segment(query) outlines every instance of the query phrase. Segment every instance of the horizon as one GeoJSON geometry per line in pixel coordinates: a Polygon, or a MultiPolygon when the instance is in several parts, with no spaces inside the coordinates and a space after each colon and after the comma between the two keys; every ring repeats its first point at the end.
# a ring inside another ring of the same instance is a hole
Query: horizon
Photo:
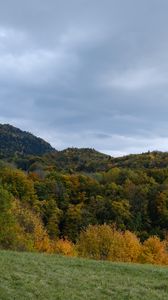
{"type": "Polygon", "coordinates": [[[126,156],[135,155],[139,155],[148,153],[159,152],[164,153],[168,151],[162,151],[154,149],[151,151],[149,150],[145,152],[129,153],[119,155],[119,153],[113,156],[109,153],[107,152],[109,151],[104,152],[100,151],[94,147],[92,148],[86,146],[84,147],[77,147],[74,145],[69,146],[66,148],[59,149],[51,144],[47,139],[43,139],[42,137],[37,135],[37,136],[32,132],[28,130],[24,130],[20,128],[14,126],[14,125],[7,123],[2,123],[4,124],[0,124],[0,125],[11,126],[20,130],[28,133],[33,135],[38,138],[42,139],[46,142],[50,144],[52,146],[53,150],[59,151],[63,151],[69,149],[87,149],[94,150],[103,154],[105,154],[111,156],[113,158],[121,158],[126,156]]]}
{"type": "Polygon", "coordinates": [[[90,0],[47,0],[28,1],[18,0],[13,2],[7,0],[0,5],[0,123],[8,123],[23,130],[27,130],[49,142],[52,146],[59,150],[70,147],[85,148],[94,148],[103,153],[116,157],[153,151],[168,151],[168,122],[167,118],[168,104],[168,45],[167,41],[168,29],[168,21],[167,16],[168,4],[167,0],[151,0],[145,1],[125,0],[90,0]]]}

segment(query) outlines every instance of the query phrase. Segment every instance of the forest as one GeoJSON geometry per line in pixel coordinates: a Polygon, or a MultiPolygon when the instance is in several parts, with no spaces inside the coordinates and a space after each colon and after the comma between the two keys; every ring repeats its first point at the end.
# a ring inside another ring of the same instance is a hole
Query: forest
{"type": "Polygon", "coordinates": [[[100,153],[93,149],[84,148],[84,149],[71,148],[61,151],[57,151],[44,141],[28,133],[20,131],[9,125],[1,125],[0,130],[1,141],[0,150],[1,154],[0,167],[0,248],[24,251],[34,251],[54,253],[62,253],[66,255],[76,255],[98,259],[107,259],[117,261],[149,262],[163,264],[168,264],[168,154],[156,151],[116,158],[100,153]]]}

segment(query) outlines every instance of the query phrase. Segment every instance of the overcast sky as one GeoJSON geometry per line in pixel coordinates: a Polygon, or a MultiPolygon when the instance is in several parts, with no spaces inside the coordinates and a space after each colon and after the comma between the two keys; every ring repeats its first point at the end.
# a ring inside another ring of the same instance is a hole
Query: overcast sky
{"type": "Polygon", "coordinates": [[[63,149],[67,147],[90,147],[115,156],[130,153],[138,153],[150,150],[159,150],[168,151],[168,0],[20,0],[0,0],[0,123],[9,123],[40,136],[48,141],[57,149],[63,149]]]}

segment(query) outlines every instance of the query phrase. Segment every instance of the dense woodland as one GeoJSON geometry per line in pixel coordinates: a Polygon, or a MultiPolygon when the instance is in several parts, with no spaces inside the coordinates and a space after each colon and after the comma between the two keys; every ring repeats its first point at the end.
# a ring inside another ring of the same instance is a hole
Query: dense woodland
{"type": "Polygon", "coordinates": [[[30,133],[22,131],[19,129],[15,127],[8,124],[1,125],[0,123],[0,158],[8,158],[11,156],[17,155],[17,154],[21,155],[26,155],[30,154],[35,155],[42,155],[45,153],[50,152],[54,150],[49,144],[40,138],[35,137],[35,136],[30,133]]]}
{"type": "MultiPolygon", "coordinates": [[[[0,168],[0,247],[7,249],[47,251],[53,244],[55,249],[61,247],[70,248],[72,243],[76,244],[81,255],[85,256],[83,240],[88,242],[84,244],[89,245],[87,231],[92,236],[91,240],[97,239],[96,230],[104,230],[104,236],[108,235],[109,231],[135,234],[138,241],[142,243],[147,243],[151,236],[157,236],[153,241],[167,240],[168,228],[168,153],[156,152],[150,152],[138,155],[131,155],[120,158],[114,158],[91,149],[84,149],[70,148],[63,151],[57,151],[44,141],[9,125],[0,125],[0,151],[1,155],[0,168]]],[[[104,256],[100,255],[95,258],[101,258],[104,256]]],[[[89,257],[94,257],[93,253],[89,257]]]]}

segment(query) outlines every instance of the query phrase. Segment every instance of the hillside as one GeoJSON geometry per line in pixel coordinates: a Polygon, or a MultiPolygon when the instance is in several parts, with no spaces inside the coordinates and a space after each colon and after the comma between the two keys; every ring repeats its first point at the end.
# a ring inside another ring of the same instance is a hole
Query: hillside
{"type": "MultiPolygon", "coordinates": [[[[58,152],[54,154],[54,158],[56,166],[61,170],[68,170],[72,169],[74,171],[91,173],[111,170],[109,169],[117,167],[121,168],[138,169],[161,169],[168,168],[168,152],[163,152],[157,151],[149,152],[138,154],[132,154],[121,157],[115,158],[105,154],[99,152],[93,149],[85,148],[80,149],[76,148],[69,148],[62,151],[58,151],[58,152]]],[[[52,156],[49,154],[50,158],[52,156]]]]}
{"type": "Polygon", "coordinates": [[[0,158],[15,162],[18,167],[27,171],[38,168],[43,169],[50,167],[56,168],[58,171],[79,172],[91,173],[107,171],[114,167],[134,169],[157,169],[168,168],[168,152],[162,152],[156,151],[139,154],[131,154],[126,156],[115,158],[99,152],[94,149],[88,148],[68,148],[61,151],[57,151],[51,147],[51,145],[42,139],[37,137],[30,133],[19,129],[8,124],[0,125],[0,158]]]}
{"type": "Polygon", "coordinates": [[[0,266],[1,270],[0,277],[0,295],[1,300],[18,299],[23,300],[29,299],[70,300],[109,300],[113,299],[118,300],[128,299],[145,300],[167,300],[168,288],[167,282],[168,278],[168,268],[160,267],[125,264],[114,264],[106,262],[78,259],[66,258],[52,255],[51,256],[40,254],[33,254],[1,251],[0,256],[0,266]]]}
{"type": "Polygon", "coordinates": [[[59,171],[74,172],[90,173],[103,172],[103,171],[108,172],[111,168],[116,168],[138,170],[159,170],[168,168],[168,152],[160,152],[156,151],[139,154],[131,154],[126,156],[115,158],[105,154],[99,152],[93,149],[87,148],[68,148],[61,151],[55,151],[47,153],[42,156],[30,155],[25,156],[19,155],[15,158],[15,162],[18,167],[24,170],[28,171],[34,169],[36,165],[42,169],[45,169],[49,167],[53,167],[59,171]]]}
{"type": "Polygon", "coordinates": [[[34,164],[43,169],[49,166],[56,167],[59,171],[63,170],[70,171],[70,170],[80,172],[88,172],[103,171],[107,169],[109,165],[109,161],[111,158],[107,155],[99,152],[93,149],[85,148],[80,149],[76,148],[68,148],[61,151],[57,151],[51,147],[51,145],[42,139],[37,137],[30,133],[19,129],[15,127],[8,124],[0,125],[0,159],[6,159],[11,162],[14,161],[18,167],[22,169],[28,171],[32,167],[34,170],[34,164]]]}
{"type": "Polygon", "coordinates": [[[115,158],[112,159],[112,162],[113,166],[125,168],[136,169],[151,169],[156,168],[154,169],[163,168],[168,168],[168,152],[154,151],[150,152],[150,151],[145,153],[139,154],[131,154],[126,156],[115,158]]]}
{"type": "MultiPolygon", "coordinates": [[[[117,228],[124,231],[128,230],[135,233],[143,242],[151,236],[156,235],[162,240],[167,238],[168,234],[168,154],[156,151],[116,158],[101,153],[93,149],[85,148],[81,149],[75,148],[70,148],[60,151],[53,150],[51,146],[44,141],[9,125],[0,125],[0,139],[5,141],[0,146],[3,159],[0,159],[0,191],[2,195],[0,205],[8,202],[11,211],[18,218],[14,221],[7,208],[0,213],[3,228],[7,227],[2,221],[8,216],[17,226],[8,228],[12,235],[7,246],[5,234],[0,235],[0,245],[4,244],[1,248],[8,249],[10,244],[11,249],[18,249],[23,248],[28,251],[32,246],[24,239],[25,233],[29,233],[27,214],[31,214],[31,222],[34,222],[31,212],[39,212],[39,219],[51,239],[66,237],[75,244],[82,230],[91,225],[116,224],[117,228]],[[18,225],[21,229],[21,238],[17,230],[13,231],[18,225]],[[20,217],[20,209],[25,217],[25,223],[21,222],[24,216],[20,217]],[[17,200],[18,206],[14,209],[17,200]],[[29,208],[29,213],[24,209],[29,208]],[[18,241],[23,241],[21,246],[18,241]],[[44,151],[43,155],[39,154],[44,151]]],[[[32,231],[30,240],[34,242],[36,238],[36,232],[32,231]]]]}
{"type": "Polygon", "coordinates": [[[66,149],[61,151],[55,152],[57,153],[47,155],[46,158],[48,158],[51,162],[55,164],[56,168],[59,170],[73,171],[78,172],[82,172],[91,173],[99,171],[104,171],[110,167],[111,165],[110,163],[111,157],[105,154],[99,152],[94,149],[88,148],[68,148],[66,149]]]}
{"type": "Polygon", "coordinates": [[[42,155],[46,153],[50,152],[54,150],[49,144],[40,138],[38,138],[30,133],[28,132],[23,131],[13,126],[6,124],[2,125],[1,123],[0,125],[0,158],[7,158],[12,157],[17,154],[18,155],[42,155]]]}

